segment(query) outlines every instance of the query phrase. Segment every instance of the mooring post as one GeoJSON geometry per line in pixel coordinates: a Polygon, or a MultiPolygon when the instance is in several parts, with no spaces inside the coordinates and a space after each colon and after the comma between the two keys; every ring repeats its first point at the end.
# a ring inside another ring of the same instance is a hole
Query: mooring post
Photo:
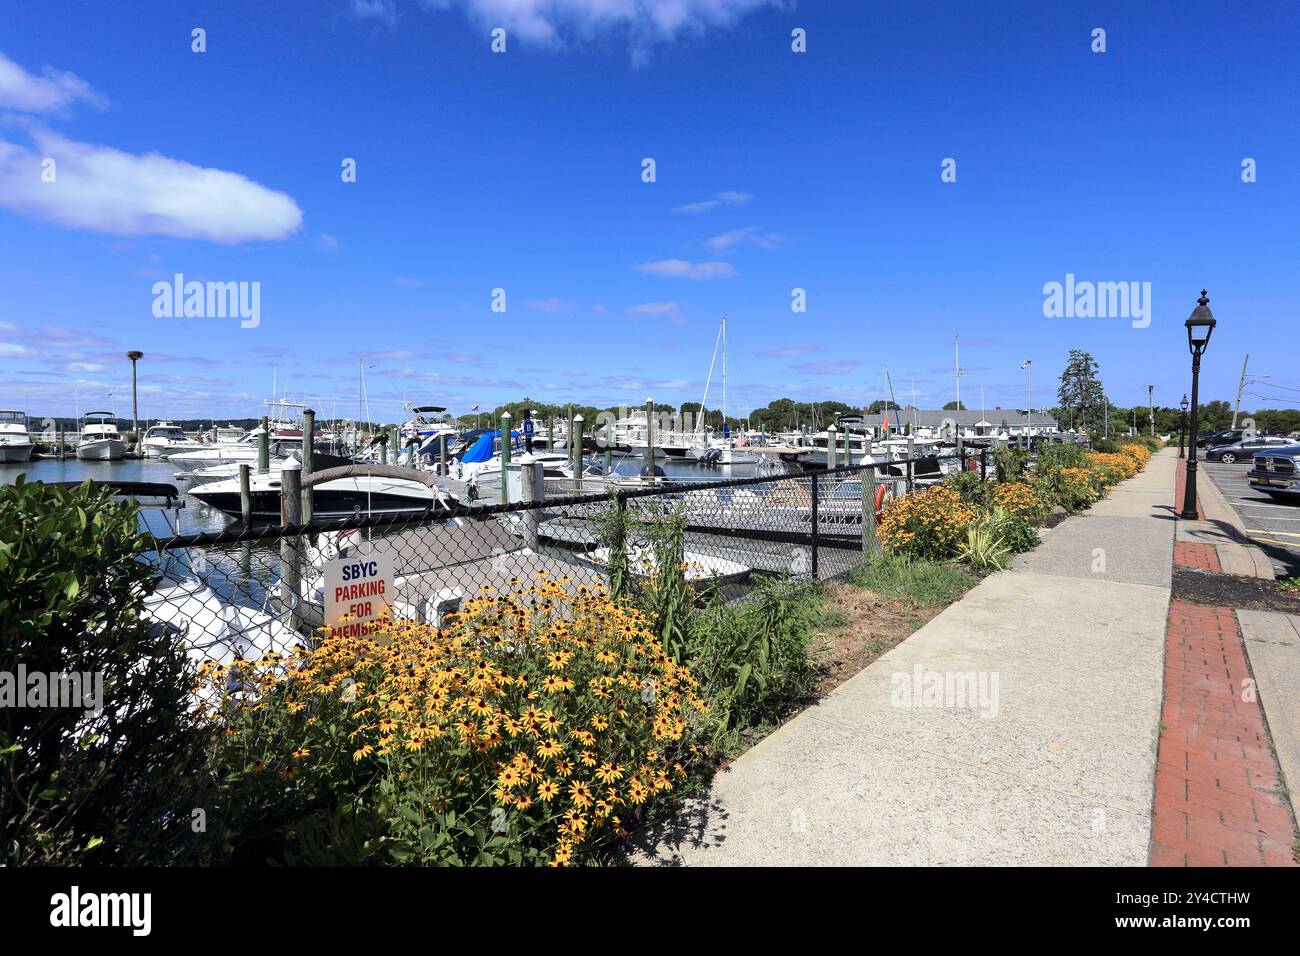
{"type": "Polygon", "coordinates": [[[241,520],[246,528],[251,522],[251,466],[247,463],[240,463],[239,468],[239,477],[241,520]]]}
{"type": "Polygon", "coordinates": [[[913,435],[909,434],[907,438],[907,451],[906,455],[908,461],[906,475],[907,480],[906,489],[909,494],[913,491],[914,481],[915,439],[913,435]]]}
{"type": "Polygon", "coordinates": [[[66,452],[65,431],[64,426],[60,425],[58,434],[59,448],[59,458],[62,460],[66,458],[66,452]]]}
{"type": "Polygon", "coordinates": [[[556,449],[555,418],[554,414],[548,415],[547,436],[547,451],[554,453],[556,449]]]}
{"type": "Polygon", "coordinates": [[[864,438],[864,456],[868,457],[872,455],[874,441],[871,433],[868,432],[864,438]]]}
{"type": "MultiPolygon", "coordinates": [[[[302,464],[302,476],[309,476],[313,471],[314,437],[315,431],[315,411],[309,408],[304,410],[302,414],[303,426],[303,440],[301,456],[302,464]]],[[[308,487],[301,490],[301,511],[304,522],[308,522],[312,520],[314,512],[314,500],[312,488],[308,487]]]]}
{"type": "Polygon", "coordinates": [[[843,448],[843,463],[845,467],[852,464],[850,449],[850,430],[847,426],[842,434],[843,448]]]}
{"type": "Polygon", "coordinates": [[[446,434],[438,436],[439,446],[440,472],[443,477],[449,477],[448,462],[448,437],[446,434]]]}
{"type": "Polygon", "coordinates": [[[567,410],[566,451],[572,456],[574,424],[574,409],[572,405],[568,405],[567,410]]]}
{"type": "Polygon", "coordinates": [[[836,466],[836,460],[837,448],[836,444],[837,434],[837,430],[836,426],[832,424],[827,429],[828,436],[827,441],[827,470],[833,470],[836,466]]]}
{"type": "MultiPolygon", "coordinates": [[[[302,558],[301,534],[286,534],[280,539],[281,569],[280,596],[283,610],[288,618],[289,626],[296,630],[301,622],[301,580],[302,558]]],[[[281,520],[284,525],[300,525],[302,520],[301,508],[302,472],[300,463],[291,459],[284,463],[281,470],[281,520]]]]}
{"type": "Polygon", "coordinates": [[[880,553],[880,546],[876,531],[876,519],[875,504],[877,489],[875,469],[869,466],[863,469],[861,482],[862,494],[862,554],[868,557],[880,553]]]}
{"type": "Polygon", "coordinates": [[[502,413],[500,421],[501,450],[500,457],[500,504],[509,503],[509,489],[508,474],[510,459],[511,433],[511,414],[507,411],[502,413]]]}
{"type": "MultiPolygon", "coordinates": [[[[544,477],[541,463],[534,460],[532,455],[526,453],[520,460],[521,492],[521,500],[539,505],[545,500],[545,488],[544,477]]],[[[539,508],[535,507],[522,512],[523,526],[523,537],[525,546],[537,552],[540,545],[539,524],[539,508]]]]}
{"type": "Polygon", "coordinates": [[[654,404],[652,398],[648,397],[646,401],[646,431],[647,453],[647,475],[651,483],[655,483],[655,452],[653,426],[654,404]]]}
{"type": "Polygon", "coordinates": [[[575,436],[575,447],[573,461],[574,486],[577,494],[582,494],[583,450],[583,442],[584,420],[580,414],[574,418],[575,436]]]}
{"type": "Polygon", "coordinates": [[[813,471],[810,476],[811,506],[811,568],[813,581],[819,581],[819,559],[818,555],[819,545],[819,473],[813,471]]]}
{"type": "Polygon", "coordinates": [[[269,420],[267,416],[262,416],[260,420],[260,430],[258,438],[258,474],[269,474],[269,420]]]}

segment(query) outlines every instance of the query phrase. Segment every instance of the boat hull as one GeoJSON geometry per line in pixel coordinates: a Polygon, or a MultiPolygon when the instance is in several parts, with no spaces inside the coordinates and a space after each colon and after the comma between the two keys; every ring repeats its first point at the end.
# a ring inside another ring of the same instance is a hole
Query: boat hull
{"type": "Polygon", "coordinates": [[[30,443],[20,444],[0,444],[0,464],[24,463],[30,460],[34,446],[30,443]]]}
{"type": "Polygon", "coordinates": [[[85,442],[77,446],[75,453],[76,459],[86,461],[114,461],[124,459],[126,452],[126,441],[118,439],[106,439],[85,442]]]}
{"type": "MultiPolygon", "coordinates": [[[[317,519],[399,513],[415,515],[445,510],[434,490],[424,485],[395,486],[393,482],[382,479],[342,478],[319,485],[313,491],[313,517],[317,519]]],[[[232,517],[241,518],[241,499],[237,480],[216,482],[189,491],[192,497],[232,517]]],[[[276,480],[276,487],[253,488],[250,492],[252,520],[280,522],[281,518],[281,493],[276,480]]]]}

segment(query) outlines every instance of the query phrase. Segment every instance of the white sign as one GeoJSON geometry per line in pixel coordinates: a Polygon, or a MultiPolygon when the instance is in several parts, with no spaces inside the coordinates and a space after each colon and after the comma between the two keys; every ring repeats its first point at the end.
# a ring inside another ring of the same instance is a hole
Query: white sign
{"type": "Polygon", "coordinates": [[[367,636],[377,628],[374,622],[384,615],[391,616],[391,608],[394,598],[393,554],[385,552],[331,559],[324,564],[324,623],[331,637],[348,637],[367,636]]]}

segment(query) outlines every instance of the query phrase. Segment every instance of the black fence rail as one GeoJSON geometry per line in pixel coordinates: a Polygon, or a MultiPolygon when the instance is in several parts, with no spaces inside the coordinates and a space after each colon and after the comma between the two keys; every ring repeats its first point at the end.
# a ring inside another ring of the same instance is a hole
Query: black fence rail
{"type": "Polygon", "coordinates": [[[986,452],[843,467],[819,472],[710,481],[602,485],[599,479],[585,481],[583,494],[552,498],[537,481],[539,500],[453,507],[433,515],[374,515],[275,526],[247,527],[153,539],[148,559],[157,563],[161,581],[147,604],[153,622],[182,634],[195,657],[229,663],[310,643],[323,627],[336,624],[339,607],[373,611],[381,602],[392,616],[441,627],[465,600],[549,578],[573,591],[601,586],[634,589],[653,580],[662,564],[677,562],[689,584],[701,590],[716,587],[727,601],[743,600],[758,579],[768,575],[823,580],[843,575],[878,551],[876,520],[889,499],[942,480],[943,462],[988,476],[986,452]],[[375,564],[384,583],[380,594],[371,579],[358,586],[333,580],[341,566],[375,564]]]}

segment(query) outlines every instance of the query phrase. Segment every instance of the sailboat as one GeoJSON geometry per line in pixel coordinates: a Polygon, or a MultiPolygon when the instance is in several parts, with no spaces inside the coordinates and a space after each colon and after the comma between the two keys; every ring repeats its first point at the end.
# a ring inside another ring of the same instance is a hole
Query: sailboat
{"type": "Polygon", "coordinates": [[[743,435],[734,442],[731,438],[726,416],[726,316],[722,316],[702,402],[693,442],[689,449],[690,456],[702,463],[726,465],[739,464],[752,464],[759,459],[760,453],[749,446],[747,437],[743,435]],[[704,410],[719,349],[722,356],[722,403],[721,408],[723,425],[721,437],[706,436],[704,430],[704,410]]]}

